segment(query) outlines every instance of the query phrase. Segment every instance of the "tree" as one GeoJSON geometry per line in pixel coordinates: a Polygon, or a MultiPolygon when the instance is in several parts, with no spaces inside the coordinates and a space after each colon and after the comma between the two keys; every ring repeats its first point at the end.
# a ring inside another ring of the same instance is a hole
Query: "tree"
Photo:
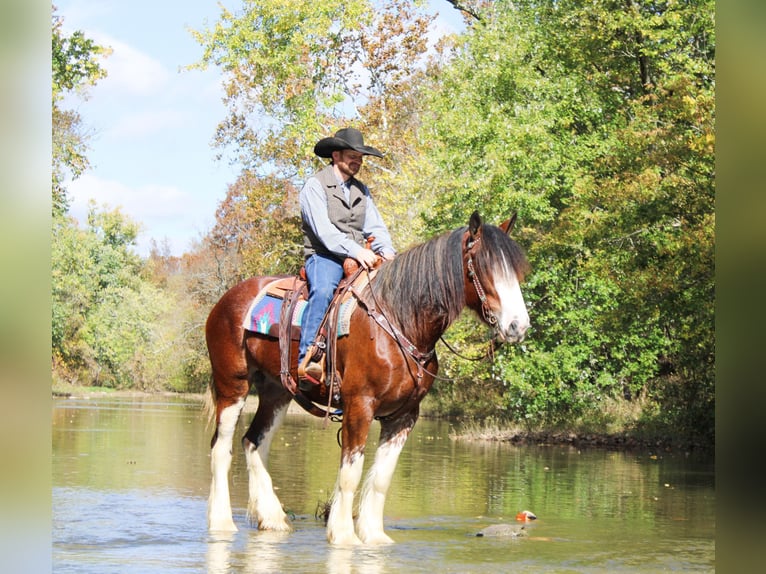
{"type": "Polygon", "coordinates": [[[287,272],[297,272],[303,260],[303,256],[297,195],[297,191],[290,181],[282,181],[272,176],[260,177],[249,171],[244,171],[229,189],[226,196],[217,209],[215,225],[208,236],[209,244],[221,252],[232,251],[242,260],[237,281],[254,274],[273,274],[287,272]]]}
{"type": "Polygon", "coordinates": [[[386,160],[367,163],[364,180],[371,188],[386,219],[392,222],[392,232],[405,244],[415,239],[418,198],[407,194],[400,166],[417,144],[417,113],[415,88],[423,70],[419,63],[426,49],[426,29],[432,18],[407,0],[390,0],[374,5],[367,0],[321,3],[279,0],[256,2],[246,0],[238,15],[223,8],[219,23],[207,30],[193,32],[205,50],[198,67],[217,65],[225,73],[228,115],[219,125],[214,142],[222,149],[234,149],[244,170],[218,211],[216,227],[209,238],[221,257],[223,246],[232,247],[234,243],[248,273],[266,273],[269,269],[294,270],[296,260],[284,252],[288,245],[300,248],[299,212],[293,193],[303,179],[322,165],[312,152],[316,140],[349,123],[363,130],[368,140],[389,149],[386,160]],[[238,238],[228,238],[233,231],[238,238]]]}
{"type": "Polygon", "coordinates": [[[139,226],[121,213],[119,209],[99,211],[91,204],[87,228],[83,229],[62,216],[54,219],[52,250],[52,341],[54,369],[62,379],[106,386],[156,386],[159,370],[155,370],[152,360],[157,351],[158,335],[158,317],[170,306],[168,298],[147,280],[142,260],[130,249],[135,243],[139,226]]]}
{"type": "Polygon", "coordinates": [[[483,9],[432,92],[423,131],[433,143],[427,153],[440,172],[434,178],[443,187],[426,219],[434,232],[462,221],[477,204],[490,219],[499,220],[515,208],[521,212],[519,237],[527,247],[535,269],[527,287],[534,329],[524,347],[502,352],[494,372],[482,371],[479,375],[496,382],[494,389],[514,418],[543,422],[575,418],[607,398],[649,398],[664,421],[709,441],[713,431],[713,234],[714,212],[714,26],[712,2],[701,0],[693,2],[497,2],[483,9]]]}
{"type": "Polygon", "coordinates": [[[55,13],[57,8],[53,5],[52,18],[52,199],[52,208],[54,215],[59,215],[68,211],[69,203],[63,183],[68,175],[74,178],[78,177],[90,166],[86,156],[88,135],[85,130],[80,116],[76,111],[61,109],[64,96],[69,93],[77,93],[85,97],[87,88],[106,76],[106,72],[98,60],[108,55],[110,51],[98,45],[78,30],[67,36],[62,32],[63,18],[55,13]]]}

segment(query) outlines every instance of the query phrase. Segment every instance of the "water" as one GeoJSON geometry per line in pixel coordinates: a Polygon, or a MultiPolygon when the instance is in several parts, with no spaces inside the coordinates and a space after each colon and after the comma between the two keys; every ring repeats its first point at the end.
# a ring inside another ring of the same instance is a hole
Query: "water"
{"type": "MultiPolygon", "coordinates": [[[[715,570],[715,500],[713,463],[678,454],[584,450],[563,446],[519,446],[451,441],[449,423],[419,420],[400,458],[385,510],[386,529],[397,544],[380,548],[333,548],[326,543],[324,525],[314,514],[332,492],[339,460],[335,423],[325,430],[320,420],[301,414],[289,415],[273,445],[270,462],[274,484],[286,510],[294,516],[295,531],[286,535],[258,531],[246,524],[247,476],[241,449],[236,445],[231,477],[234,520],[241,530],[228,536],[206,532],[206,507],[209,484],[209,444],[212,433],[197,401],[162,397],[138,398],[54,399],[52,416],[53,562],[55,573],[272,573],[293,572],[372,573],[423,572],[467,573],[514,572],[529,568],[544,572],[711,572],[715,570]],[[478,538],[474,535],[487,525],[514,522],[515,513],[528,508],[540,518],[527,527],[528,536],[516,538],[478,538]]],[[[376,424],[369,442],[366,464],[372,461],[378,429],[376,424]]]]}

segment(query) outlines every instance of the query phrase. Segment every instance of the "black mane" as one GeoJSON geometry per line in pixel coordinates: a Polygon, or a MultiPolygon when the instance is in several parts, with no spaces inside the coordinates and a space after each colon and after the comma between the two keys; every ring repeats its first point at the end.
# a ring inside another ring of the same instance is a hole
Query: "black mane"
{"type": "Polygon", "coordinates": [[[371,286],[376,299],[385,309],[386,315],[401,328],[404,333],[413,334],[427,332],[433,328],[433,320],[437,320],[443,330],[459,315],[464,305],[463,268],[461,242],[465,227],[452,232],[444,234],[399,254],[394,260],[382,266],[371,286]]]}
{"type": "MultiPolygon", "coordinates": [[[[372,285],[373,294],[378,304],[385,309],[385,314],[405,333],[413,337],[423,333],[432,333],[435,326],[443,332],[459,315],[465,304],[462,239],[467,228],[463,227],[437,237],[407,250],[380,268],[372,285]]],[[[474,260],[477,275],[485,280],[502,272],[504,265],[513,270],[521,282],[528,268],[527,260],[520,247],[499,228],[492,225],[483,225],[481,241],[474,260]]]]}

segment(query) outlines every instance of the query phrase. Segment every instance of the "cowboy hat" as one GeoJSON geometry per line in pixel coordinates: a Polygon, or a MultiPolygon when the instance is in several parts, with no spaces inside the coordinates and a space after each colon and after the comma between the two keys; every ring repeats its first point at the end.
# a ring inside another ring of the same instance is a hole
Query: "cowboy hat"
{"type": "Polygon", "coordinates": [[[327,137],[320,140],[314,147],[314,153],[318,156],[324,158],[330,158],[333,151],[345,149],[352,149],[367,155],[371,155],[382,158],[383,154],[374,147],[364,145],[363,136],[360,131],[353,128],[344,128],[337,131],[333,137],[327,137]]]}

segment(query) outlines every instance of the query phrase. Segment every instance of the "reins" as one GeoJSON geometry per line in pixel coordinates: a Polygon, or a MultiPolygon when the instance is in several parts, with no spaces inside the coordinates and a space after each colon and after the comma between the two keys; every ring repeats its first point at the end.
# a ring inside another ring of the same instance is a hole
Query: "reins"
{"type": "Polygon", "coordinates": [[[495,352],[502,344],[502,342],[496,344],[497,337],[495,335],[488,340],[486,352],[480,356],[472,357],[465,356],[457,350],[445,340],[443,336],[440,336],[440,340],[447,348],[451,352],[459,358],[470,361],[481,361],[487,359],[494,360],[495,352]]]}
{"type": "MultiPolygon", "coordinates": [[[[452,381],[450,377],[440,376],[425,367],[436,355],[435,347],[424,352],[417,348],[393,322],[382,311],[373,288],[369,269],[359,268],[354,276],[366,271],[369,280],[360,292],[354,286],[352,281],[347,284],[346,289],[350,289],[358,301],[365,309],[370,319],[382,328],[396,342],[403,354],[410,357],[417,366],[417,373],[410,372],[414,380],[413,390],[403,404],[393,412],[377,419],[385,419],[394,417],[408,405],[419,399],[419,395],[423,394],[422,381],[426,373],[435,380],[452,381]]],[[[486,353],[476,357],[468,357],[459,352],[440,335],[439,340],[455,355],[465,360],[480,361],[488,358],[494,360],[496,350],[503,342],[497,343],[497,331],[498,319],[489,305],[487,296],[476,272],[471,251],[481,238],[476,238],[465,243],[466,265],[466,275],[473,286],[481,305],[482,318],[495,330],[495,335],[489,339],[486,353]]],[[[334,344],[327,349],[328,357],[334,358],[337,350],[334,344]]],[[[326,416],[332,417],[329,411],[330,403],[329,401],[326,416]]],[[[331,402],[332,387],[327,392],[331,402]]],[[[327,373],[334,379],[335,373],[327,373]]]]}

